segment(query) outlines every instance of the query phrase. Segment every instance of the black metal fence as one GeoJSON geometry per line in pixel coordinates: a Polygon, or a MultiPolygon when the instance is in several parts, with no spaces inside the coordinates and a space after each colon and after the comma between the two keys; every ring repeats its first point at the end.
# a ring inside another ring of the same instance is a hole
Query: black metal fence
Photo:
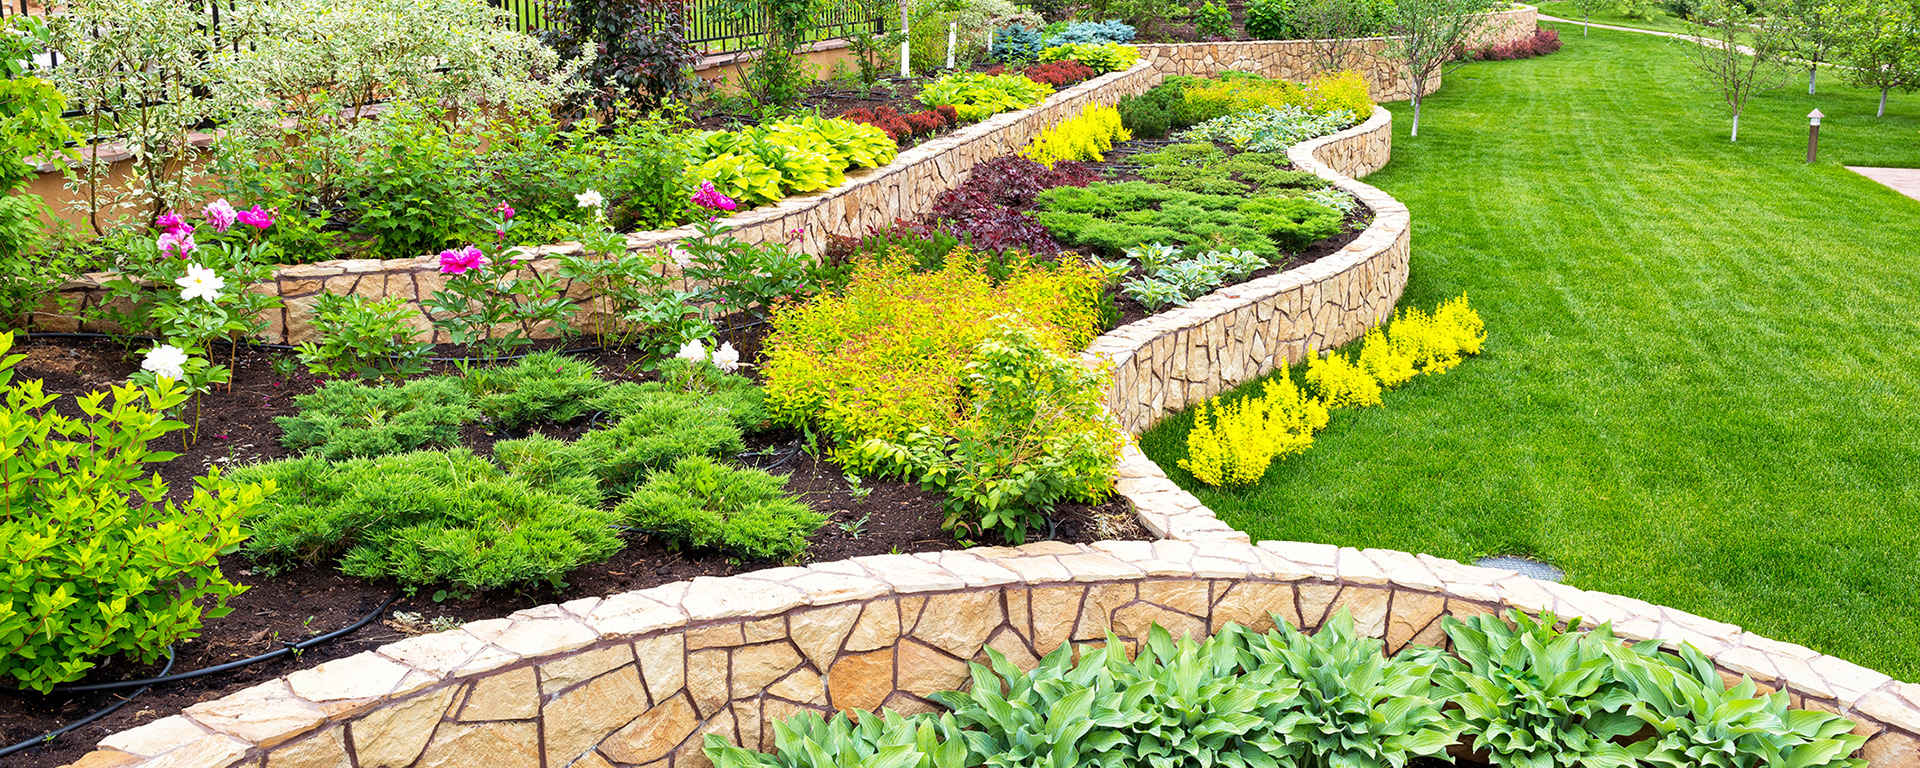
{"type": "MultiPolygon", "coordinates": [[[[699,53],[710,55],[731,53],[754,48],[769,29],[769,22],[763,15],[743,20],[725,11],[720,0],[688,0],[683,17],[662,21],[683,25],[686,31],[685,38],[699,53]]],[[[884,30],[888,18],[867,11],[860,0],[823,0],[825,5],[816,15],[816,20],[805,39],[811,42],[837,39],[862,30],[884,30]]],[[[552,22],[547,18],[546,7],[552,0],[489,0],[490,4],[508,12],[514,30],[525,32],[548,28],[552,22]]]]}

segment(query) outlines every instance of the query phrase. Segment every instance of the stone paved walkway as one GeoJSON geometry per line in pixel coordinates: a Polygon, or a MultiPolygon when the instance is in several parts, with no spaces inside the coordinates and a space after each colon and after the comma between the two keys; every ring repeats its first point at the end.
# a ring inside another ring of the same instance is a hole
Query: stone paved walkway
{"type": "Polygon", "coordinates": [[[1861,167],[1848,166],[1848,169],[1893,189],[1913,199],[1920,200],[1920,169],[1899,168],[1861,167]]]}

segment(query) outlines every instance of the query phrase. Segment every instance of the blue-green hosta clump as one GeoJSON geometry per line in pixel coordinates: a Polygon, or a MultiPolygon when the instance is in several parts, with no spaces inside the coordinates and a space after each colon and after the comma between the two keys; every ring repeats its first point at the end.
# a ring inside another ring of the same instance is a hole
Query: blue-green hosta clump
{"type": "Polygon", "coordinates": [[[1682,646],[1680,657],[1662,653],[1654,662],[1622,665],[1620,671],[1638,698],[1628,712],[1655,730],[1655,736],[1630,745],[1629,750],[1644,765],[1659,768],[1753,768],[1757,766],[1803,768],[1867,768],[1867,761],[1852,756],[1865,743],[1865,737],[1852,733],[1856,723],[1838,715],[1812,710],[1791,710],[1786,690],[1759,697],[1754,681],[1746,678],[1728,688],[1710,660],[1691,646],[1682,646]]]}
{"type": "Polygon", "coordinates": [[[1628,712],[1636,697],[1617,671],[1623,654],[1653,655],[1658,643],[1644,643],[1630,648],[1614,639],[1607,624],[1591,632],[1561,631],[1552,613],[1537,619],[1512,611],[1512,625],[1491,614],[1462,621],[1447,617],[1443,623],[1459,661],[1439,682],[1458,709],[1450,714],[1496,766],[1523,768],[1628,768],[1636,763],[1628,750],[1613,740],[1639,732],[1643,723],[1628,712]]]}
{"type": "Polygon", "coordinates": [[[1360,117],[1347,110],[1337,110],[1324,114],[1317,114],[1301,106],[1289,104],[1277,107],[1267,107],[1234,113],[1198,124],[1178,136],[1185,141],[1223,141],[1239,149],[1260,152],[1283,152],[1292,145],[1304,140],[1335,133],[1360,122],[1360,117]]]}

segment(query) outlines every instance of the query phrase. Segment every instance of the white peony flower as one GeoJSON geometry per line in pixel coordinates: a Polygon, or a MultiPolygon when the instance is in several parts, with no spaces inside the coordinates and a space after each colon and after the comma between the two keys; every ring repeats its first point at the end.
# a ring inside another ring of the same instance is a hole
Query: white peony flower
{"type": "Polygon", "coordinates": [[[181,300],[190,301],[196,299],[204,299],[211,304],[219,298],[219,291],[225,287],[225,281],[214,270],[195,264],[188,267],[186,276],[176,279],[176,284],[182,288],[181,300]]]}
{"type": "Polygon", "coordinates": [[[712,354],[711,362],[721,370],[730,373],[738,370],[742,365],[738,351],[729,342],[725,342],[712,354]]]}
{"type": "Polygon", "coordinates": [[[676,358],[697,362],[708,360],[708,355],[700,340],[696,339],[688,342],[681,347],[676,355],[676,358]]]}
{"type": "Polygon", "coordinates": [[[604,196],[599,192],[595,190],[588,190],[588,191],[576,194],[577,206],[583,208],[599,208],[603,206],[605,202],[604,196]]]}
{"type": "Polygon", "coordinates": [[[153,372],[160,377],[177,380],[184,379],[184,366],[189,358],[185,351],[172,345],[164,344],[147,351],[141,369],[153,372]]]}

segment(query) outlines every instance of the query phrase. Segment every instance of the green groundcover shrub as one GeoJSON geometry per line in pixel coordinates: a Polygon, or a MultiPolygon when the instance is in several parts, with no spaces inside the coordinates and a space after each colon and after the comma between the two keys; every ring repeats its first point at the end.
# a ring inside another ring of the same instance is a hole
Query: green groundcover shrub
{"type": "Polygon", "coordinates": [[[716,549],[740,560],[789,560],[805,550],[810,536],[826,523],[827,519],[781,491],[787,479],[760,470],[729,468],[700,455],[679,459],[671,468],[655,472],[617,509],[623,521],[637,529],[662,537],[674,549],[716,549]]]}
{"type": "Polygon", "coordinates": [[[197,636],[202,620],[228,614],[227,598],[245,590],[224,576],[216,558],[235,549],[245,537],[240,521],[276,489],[271,485],[239,483],[215,470],[200,479],[186,502],[167,501],[167,485],[155,474],[144,477],[145,465],[175,459],[174,454],[149,450],[148,443],[185,427],[163,413],[184,403],[189,393],[171,382],[151,391],[124,385],[74,398],[82,419],[65,417],[51,407],[59,397],[45,392],[41,380],[12,381],[12,367],[25,355],[7,355],[13,336],[0,333],[0,383],[6,391],[0,410],[0,473],[7,477],[0,515],[0,560],[5,564],[0,586],[0,679],[40,691],[81,678],[105,656],[120,656],[142,663],[156,662],[170,644],[197,636]]]}
{"type": "Polygon", "coordinates": [[[1657,766],[1675,768],[1864,768],[1866,761],[1848,756],[1865,742],[1848,719],[1820,711],[1788,709],[1786,691],[1760,696],[1749,679],[1728,688],[1706,657],[1688,645],[1678,655],[1659,650],[1658,643],[1625,644],[1614,639],[1606,624],[1590,632],[1557,630],[1554,616],[1444,620],[1458,656],[1420,645],[1387,657],[1380,640],[1358,636],[1344,608],[1311,636],[1275,618],[1277,629],[1263,634],[1231,623],[1206,640],[1179,639],[1155,625],[1130,659],[1128,645],[1110,635],[1104,644],[1062,645],[1026,672],[989,648],[989,664],[972,664],[971,690],[931,694],[949,712],[902,717],[888,710],[875,717],[802,715],[774,725],[775,751],[761,754],[706,736],[706,752],[717,768],[825,768],[850,764],[929,768],[988,766],[1207,768],[1401,768],[1417,757],[1439,758],[1466,736],[1498,765],[1549,768],[1657,766]],[[1652,735],[1633,740],[1644,725],[1652,735]]]}
{"type": "Polygon", "coordinates": [[[1115,254],[1141,245],[1159,243],[1214,250],[1239,249],[1275,259],[1283,252],[1295,252],[1339,232],[1344,218],[1339,211],[1309,199],[1286,197],[1247,197],[1243,195],[1194,193],[1151,182],[1132,181],[1117,183],[1096,182],[1085,187],[1058,187],[1041,192],[1036,198],[1042,211],[1035,218],[1058,240],[1115,254]]]}
{"type": "Polygon", "coordinates": [[[313,455],[236,469],[236,479],[276,483],[283,491],[246,520],[254,534],[244,550],[270,573],[287,566],[336,558],[344,574],[369,579],[391,578],[409,588],[443,584],[463,593],[544,583],[561,586],[564,575],[583,564],[604,560],[620,549],[614,512],[597,507],[597,499],[568,495],[506,471],[463,448],[446,451],[422,451],[334,463],[313,455]]]}
{"type": "Polygon", "coordinates": [[[300,410],[296,415],[274,419],[283,431],[282,444],[291,451],[303,451],[325,460],[386,455],[425,448],[450,446],[458,440],[460,425],[478,418],[460,381],[446,378],[426,378],[394,386],[374,386],[346,380],[331,381],[313,393],[294,398],[300,410]]]}

